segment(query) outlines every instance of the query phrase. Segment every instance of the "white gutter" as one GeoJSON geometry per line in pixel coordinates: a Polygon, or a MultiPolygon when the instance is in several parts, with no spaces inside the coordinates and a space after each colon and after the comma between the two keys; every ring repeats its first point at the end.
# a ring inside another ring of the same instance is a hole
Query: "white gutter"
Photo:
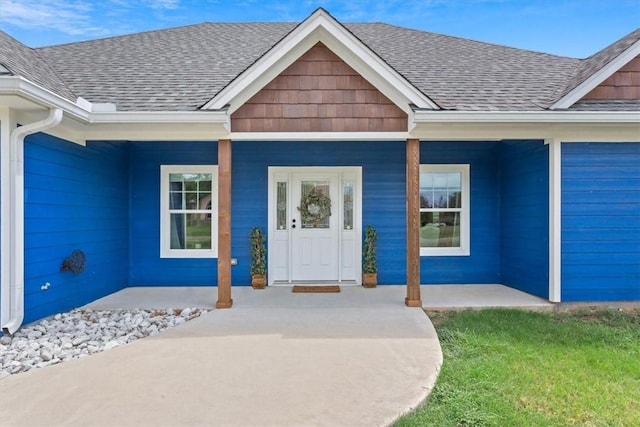
{"type": "Polygon", "coordinates": [[[100,104],[92,103],[81,98],[75,103],[60,96],[22,77],[16,76],[0,77],[0,95],[16,95],[41,105],[46,108],[60,108],[64,110],[67,116],[86,124],[113,124],[132,123],[136,124],[171,123],[222,123],[228,126],[229,116],[225,110],[213,111],[161,111],[157,112],[137,111],[105,111],[100,107],[108,104],[100,104]]]}
{"type": "Polygon", "coordinates": [[[498,111],[428,111],[418,110],[413,112],[414,124],[425,123],[640,123],[640,112],[634,111],[599,112],[593,111],[538,111],[532,112],[506,111],[502,112],[498,111]]]}
{"type": "Polygon", "coordinates": [[[89,120],[90,110],[60,96],[20,76],[0,77],[0,95],[16,95],[48,108],[60,108],[64,110],[68,116],[85,122],[89,120]]]}
{"type": "MultiPolygon", "coordinates": [[[[6,210],[3,202],[3,216],[2,221],[9,221],[10,236],[9,236],[11,251],[7,254],[3,253],[2,257],[10,257],[9,266],[9,283],[2,282],[2,287],[9,286],[9,298],[3,298],[1,307],[3,314],[2,318],[9,318],[2,326],[3,333],[13,335],[20,327],[24,319],[24,138],[29,135],[49,129],[56,126],[63,120],[63,110],[59,108],[50,109],[48,117],[43,120],[15,128],[11,132],[9,142],[10,168],[9,172],[10,188],[9,198],[11,202],[6,210]],[[4,313],[10,313],[6,317],[4,313]]],[[[3,240],[8,236],[2,236],[3,240]]]]}
{"type": "Polygon", "coordinates": [[[157,112],[135,111],[107,112],[94,112],[89,115],[88,122],[94,124],[119,124],[138,123],[142,124],[167,123],[221,123],[227,125],[229,121],[229,116],[226,111],[199,111],[163,111],[157,112]]]}

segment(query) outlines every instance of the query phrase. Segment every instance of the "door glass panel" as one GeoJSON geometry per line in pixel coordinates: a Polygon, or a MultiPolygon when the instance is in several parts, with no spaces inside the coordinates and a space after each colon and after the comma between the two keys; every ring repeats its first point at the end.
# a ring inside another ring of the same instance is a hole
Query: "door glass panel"
{"type": "Polygon", "coordinates": [[[343,228],[346,230],[353,230],[353,211],[354,207],[353,196],[353,184],[350,180],[343,183],[343,204],[344,214],[343,228]]]}
{"type": "Polygon", "coordinates": [[[301,218],[301,227],[304,229],[327,229],[330,227],[331,205],[331,200],[329,196],[329,181],[301,181],[301,196],[300,205],[298,208],[301,218]]]}
{"type": "Polygon", "coordinates": [[[287,227],[287,182],[277,182],[276,212],[276,225],[278,230],[285,230],[287,227]]]}

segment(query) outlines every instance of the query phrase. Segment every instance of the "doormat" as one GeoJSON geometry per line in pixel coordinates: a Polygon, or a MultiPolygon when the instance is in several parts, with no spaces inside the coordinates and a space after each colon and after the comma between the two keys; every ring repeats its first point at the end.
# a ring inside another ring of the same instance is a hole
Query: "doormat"
{"type": "Polygon", "coordinates": [[[337,285],[321,286],[308,286],[294,285],[292,291],[292,292],[297,293],[339,293],[341,288],[337,285]]]}

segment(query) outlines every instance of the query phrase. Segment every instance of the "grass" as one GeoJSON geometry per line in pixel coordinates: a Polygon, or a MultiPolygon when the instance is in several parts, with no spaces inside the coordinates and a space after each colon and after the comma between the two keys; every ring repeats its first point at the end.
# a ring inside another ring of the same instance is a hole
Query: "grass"
{"type": "Polygon", "coordinates": [[[438,332],[443,351],[444,361],[436,386],[426,402],[413,413],[401,418],[395,426],[583,426],[640,426],[640,309],[582,309],[569,312],[530,312],[517,310],[491,309],[490,310],[429,313],[438,332]]]}

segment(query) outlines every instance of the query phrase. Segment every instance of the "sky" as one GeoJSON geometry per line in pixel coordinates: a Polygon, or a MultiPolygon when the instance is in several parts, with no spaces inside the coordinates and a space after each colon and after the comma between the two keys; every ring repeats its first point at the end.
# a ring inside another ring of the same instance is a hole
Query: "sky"
{"type": "Polygon", "coordinates": [[[323,7],[340,22],[383,22],[400,26],[559,55],[583,58],[593,54],[634,30],[640,27],[640,0],[389,0],[383,1],[365,0],[317,1],[299,0],[252,0],[236,1],[200,0],[0,0],[0,29],[28,46],[36,47],[73,42],[206,22],[301,22],[318,7],[323,7]]]}

